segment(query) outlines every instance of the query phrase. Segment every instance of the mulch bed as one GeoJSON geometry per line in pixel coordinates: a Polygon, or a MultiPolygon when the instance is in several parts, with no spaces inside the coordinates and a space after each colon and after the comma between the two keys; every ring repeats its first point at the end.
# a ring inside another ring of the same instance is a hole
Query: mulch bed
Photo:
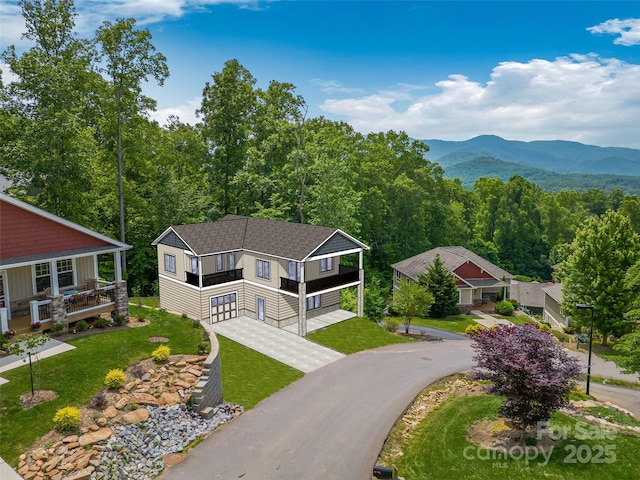
{"type": "Polygon", "coordinates": [[[49,390],[36,390],[33,394],[29,393],[22,394],[20,397],[20,402],[21,406],[25,409],[29,409],[38,405],[55,399],[57,396],[56,392],[49,390]]]}

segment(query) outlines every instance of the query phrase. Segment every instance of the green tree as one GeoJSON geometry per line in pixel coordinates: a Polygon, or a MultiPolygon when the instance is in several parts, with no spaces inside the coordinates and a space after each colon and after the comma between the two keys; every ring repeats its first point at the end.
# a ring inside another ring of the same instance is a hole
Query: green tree
{"type": "Polygon", "coordinates": [[[247,142],[253,130],[257,105],[257,94],[253,87],[256,81],[248,70],[235,59],[226,62],[223,71],[212,74],[213,83],[207,82],[203,91],[203,98],[199,113],[203,119],[202,132],[210,150],[211,162],[209,174],[212,188],[211,193],[215,195],[216,204],[220,215],[228,214],[237,201],[237,192],[232,191],[232,180],[238,171],[242,168],[247,150],[247,142]],[[221,198],[217,192],[222,192],[221,198]]]}
{"type": "MultiPolygon", "coordinates": [[[[156,52],[151,42],[151,35],[148,29],[135,29],[136,21],[132,18],[127,19],[119,19],[114,23],[106,20],[96,33],[96,40],[100,46],[105,65],[102,70],[109,78],[109,96],[115,104],[116,144],[120,238],[122,242],[126,241],[124,197],[122,127],[132,117],[155,107],[155,102],[142,94],[141,83],[150,77],[155,79],[159,85],[163,85],[164,81],[169,75],[166,59],[162,54],[156,52]]],[[[123,251],[123,271],[126,271],[126,258],[123,251]]]]}
{"type": "Polygon", "coordinates": [[[91,189],[92,179],[91,162],[97,154],[93,128],[88,122],[93,106],[91,90],[101,79],[92,69],[94,53],[90,45],[76,38],[75,31],[76,11],[72,0],[24,0],[20,2],[26,26],[24,37],[35,45],[20,56],[12,45],[2,53],[2,59],[18,77],[17,81],[3,86],[2,109],[10,115],[3,124],[0,166],[1,172],[13,182],[15,192],[28,197],[41,208],[68,219],[82,223],[91,189]]]}
{"type": "Polygon", "coordinates": [[[617,351],[623,354],[623,355],[616,356],[616,364],[620,367],[624,368],[625,373],[631,374],[634,373],[640,373],[640,329],[636,328],[634,332],[624,335],[619,342],[615,344],[613,348],[617,351]]]}
{"type": "Polygon", "coordinates": [[[428,291],[419,283],[403,278],[400,282],[398,289],[394,291],[393,298],[393,306],[403,319],[405,333],[409,333],[409,328],[414,317],[421,316],[426,316],[434,300],[432,294],[428,291]]]}
{"type": "Polygon", "coordinates": [[[563,311],[577,320],[579,324],[587,325],[590,321],[590,312],[584,313],[575,309],[576,304],[588,304],[594,306],[593,317],[594,327],[602,336],[604,345],[609,335],[614,334],[619,336],[627,332],[630,325],[625,319],[625,314],[630,310],[633,300],[633,293],[626,283],[626,275],[632,265],[640,259],[640,238],[634,231],[628,218],[619,212],[608,211],[601,217],[591,216],[577,233],[572,245],[572,252],[562,265],[563,285],[563,311]]]}
{"type": "Polygon", "coordinates": [[[433,262],[424,273],[418,276],[418,282],[430,292],[433,296],[433,303],[429,311],[429,316],[437,318],[442,318],[455,312],[459,296],[455,278],[452,272],[444,266],[439,254],[435,258],[433,262]]]}

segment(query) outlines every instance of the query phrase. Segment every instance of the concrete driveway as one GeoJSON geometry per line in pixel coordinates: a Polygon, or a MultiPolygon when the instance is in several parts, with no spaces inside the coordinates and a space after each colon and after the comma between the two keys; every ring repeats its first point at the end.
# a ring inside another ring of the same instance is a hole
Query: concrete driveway
{"type": "Polygon", "coordinates": [[[472,352],[468,341],[444,340],[440,342],[421,342],[389,346],[350,355],[312,372],[262,402],[207,438],[196,448],[191,450],[183,463],[169,467],[160,478],[168,479],[210,480],[215,479],[271,480],[332,479],[370,480],[374,463],[390,430],[405,409],[423,388],[445,376],[472,368],[472,352]]]}

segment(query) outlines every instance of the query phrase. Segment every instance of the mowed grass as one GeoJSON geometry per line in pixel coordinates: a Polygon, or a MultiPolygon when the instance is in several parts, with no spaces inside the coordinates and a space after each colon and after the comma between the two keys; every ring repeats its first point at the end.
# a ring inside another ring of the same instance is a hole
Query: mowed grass
{"type": "Polygon", "coordinates": [[[220,357],[224,399],[228,402],[242,404],[246,410],[252,408],[262,400],[303,376],[302,372],[263,355],[225,337],[218,334],[217,338],[220,345],[220,357]]]}
{"type": "Polygon", "coordinates": [[[308,334],[306,338],[311,341],[320,344],[344,354],[348,354],[392,344],[403,343],[413,341],[404,337],[388,332],[375,323],[362,317],[355,317],[308,334]]]}
{"type": "Polygon", "coordinates": [[[464,334],[465,330],[468,326],[477,324],[473,315],[468,316],[454,316],[437,319],[433,318],[412,318],[412,325],[417,325],[449,331],[450,332],[464,334]]]}
{"type": "Polygon", "coordinates": [[[133,305],[137,305],[139,304],[147,307],[156,308],[160,308],[160,301],[159,297],[130,297],[129,303],[133,305]]]}
{"type": "Polygon", "coordinates": [[[554,414],[551,423],[557,432],[568,431],[567,438],[554,448],[547,465],[541,454],[528,461],[518,457],[518,452],[513,451],[513,456],[493,458],[489,450],[481,449],[467,440],[467,433],[471,425],[486,418],[497,418],[497,412],[504,399],[486,395],[484,396],[460,397],[447,401],[432,412],[416,429],[413,437],[402,447],[403,455],[392,460],[399,469],[399,475],[409,479],[440,478],[444,479],[465,478],[494,480],[533,479],[566,479],[571,480],[640,479],[640,467],[637,462],[640,449],[640,439],[622,434],[607,434],[610,438],[605,438],[601,428],[593,424],[588,424],[562,414],[554,414]]]}

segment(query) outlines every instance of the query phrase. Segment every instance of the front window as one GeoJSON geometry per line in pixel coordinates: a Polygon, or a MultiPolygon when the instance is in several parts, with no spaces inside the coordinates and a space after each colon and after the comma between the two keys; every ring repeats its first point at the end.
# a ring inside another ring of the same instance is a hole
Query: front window
{"type": "Polygon", "coordinates": [[[233,252],[229,253],[229,270],[235,270],[236,266],[235,258],[235,254],[236,253],[233,252]]]}
{"type": "Polygon", "coordinates": [[[41,263],[35,265],[36,291],[41,292],[47,288],[51,287],[51,282],[50,267],[49,263],[41,263]]]}
{"type": "Polygon", "coordinates": [[[197,275],[198,273],[198,257],[191,257],[191,273],[197,275]]]}
{"type": "Polygon", "coordinates": [[[72,259],[57,260],[58,282],[59,287],[68,287],[74,285],[73,272],[73,263],[72,259]]]}
{"type": "Polygon", "coordinates": [[[333,257],[328,257],[330,258],[325,258],[320,260],[320,271],[321,273],[333,271],[333,257]]]}
{"type": "Polygon", "coordinates": [[[165,263],[164,267],[165,271],[171,273],[175,274],[176,272],[176,262],[175,255],[174,255],[166,253],[164,255],[164,263],[165,263]]]}
{"type": "Polygon", "coordinates": [[[222,271],[224,267],[223,266],[223,255],[221,254],[217,254],[216,257],[216,271],[222,271]]]}
{"type": "Polygon", "coordinates": [[[270,280],[270,262],[258,259],[256,261],[256,276],[266,280],[270,280]]]}
{"type": "Polygon", "coordinates": [[[293,261],[289,261],[288,264],[288,276],[289,280],[298,281],[299,283],[301,276],[301,264],[297,262],[293,261]]]}
{"type": "Polygon", "coordinates": [[[307,310],[309,311],[321,308],[321,295],[317,295],[313,296],[307,297],[307,310]]]}

